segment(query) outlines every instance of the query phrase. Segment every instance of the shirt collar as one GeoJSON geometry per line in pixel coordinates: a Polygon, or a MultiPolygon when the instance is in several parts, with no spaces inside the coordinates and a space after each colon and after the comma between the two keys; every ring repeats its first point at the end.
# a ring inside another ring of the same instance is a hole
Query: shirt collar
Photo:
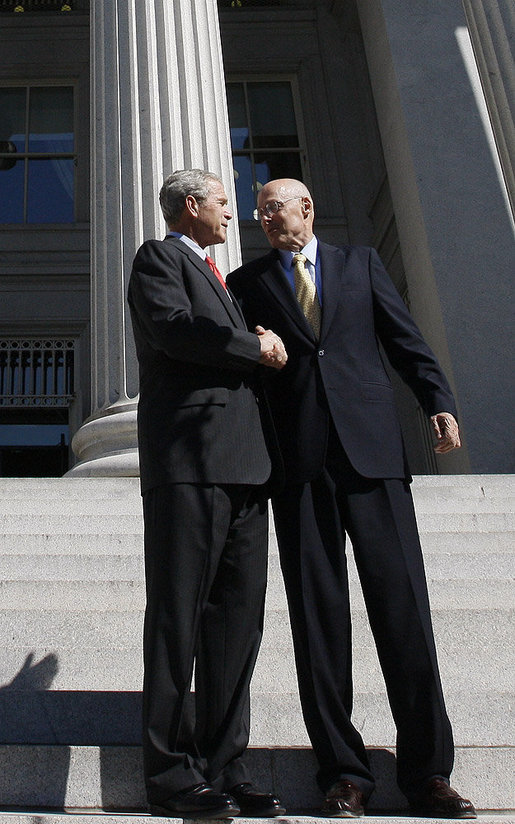
{"type": "MultiPolygon", "coordinates": [[[[318,242],[316,236],[313,236],[303,249],[299,251],[304,254],[310,264],[314,267],[316,266],[317,250],[318,242]]],[[[282,264],[285,269],[290,269],[292,264],[292,258],[295,253],[289,250],[278,249],[282,264]]]]}
{"type": "Polygon", "coordinates": [[[202,260],[206,260],[206,251],[199,246],[196,242],[189,237],[185,235],[178,232],[172,231],[168,231],[166,236],[172,236],[177,238],[180,240],[193,250],[202,260]]]}

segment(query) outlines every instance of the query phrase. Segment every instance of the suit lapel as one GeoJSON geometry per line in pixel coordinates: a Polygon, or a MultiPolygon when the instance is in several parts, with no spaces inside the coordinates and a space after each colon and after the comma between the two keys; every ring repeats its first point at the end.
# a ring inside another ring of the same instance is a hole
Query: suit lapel
{"type": "Polygon", "coordinates": [[[173,236],[167,236],[167,240],[174,242],[177,246],[186,256],[190,262],[206,279],[209,283],[218,299],[220,300],[232,321],[236,326],[240,327],[245,323],[240,308],[235,301],[230,298],[206,262],[201,259],[199,255],[178,239],[173,236]]]}
{"type": "Polygon", "coordinates": [[[285,275],[277,253],[278,252],[274,251],[269,254],[269,264],[261,275],[263,284],[280,304],[282,308],[289,316],[303,334],[314,340],[314,334],[302,311],[293,291],[285,275]]]}
{"type": "Polygon", "coordinates": [[[344,250],[319,242],[319,249],[322,278],[322,308],[321,331],[320,339],[322,340],[327,333],[332,322],[338,303],[342,279],[341,274],[345,264],[346,256],[344,250]]]}

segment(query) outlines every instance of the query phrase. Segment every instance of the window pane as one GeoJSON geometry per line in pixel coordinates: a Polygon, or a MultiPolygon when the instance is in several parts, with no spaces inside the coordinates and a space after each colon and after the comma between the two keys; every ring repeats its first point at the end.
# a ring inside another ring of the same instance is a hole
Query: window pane
{"type": "Polygon", "coordinates": [[[233,149],[249,148],[249,133],[245,108],[244,91],[242,84],[230,83],[227,87],[228,107],[231,138],[231,144],[233,149]]]}
{"type": "Polygon", "coordinates": [[[54,160],[29,160],[27,220],[28,223],[68,223],[74,221],[74,200],[73,196],[74,188],[74,164],[73,159],[58,159],[54,160]]]}
{"type": "Polygon", "coordinates": [[[248,95],[252,134],[255,147],[262,146],[298,146],[298,141],[291,89],[290,84],[286,82],[274,82],[270,83],[248,83],[248,95]]]}
{"type": "Polygon", "coordinates": [[[65,424],[6,424],[0,423],[0,446],[25,445],[52,445],[59,444],[62,438],[68,444],[69,438],[68,426],[65,424]]]}
{"type": "Polygon", "coordinates": [[[69,87],[30,88],[30,98],[29,151],[40,152],[73,152],[73,89],[69,87]]]}
{"type": "MultiPolygon", "coordinates": [[[[9,141],[14,142],[18,151],[24,151],[25,147],[25,140],[26,124],[25,119],[26,97],[26,88],[0,88],[0,141],[9,141]]],[[[1,150],[6,151],[3,147],[1,150]]]]}
{"type": "Polygon", "coordinates": [[[255,169],[258,191],[267,181],[280,178],[293,178],[298,180],[302,180],[302,171],[299,153],[289,153],[271,152],[269,153],[255,153],[255,169]]]}
{"type": "Polygon", "coordinates": [[[246,155],[233,157],[233,162],[236,175],[235,183],[238,208],[238,216],[240,220],[251,220],[255,207],[255,197],[253,191],[253,185],[252,170],[250,156],[246,155]]]}
{"type": "MultiPolygon", "coordinates": [[[[2,168],[2,164],[6,162],[0,159],[0,223],[23,223],[23,205],[24,183],[24,160],[18,160],[12,168],[2,168]]],[[[7,163],[11,163],[10,159],[7,163]]]]}

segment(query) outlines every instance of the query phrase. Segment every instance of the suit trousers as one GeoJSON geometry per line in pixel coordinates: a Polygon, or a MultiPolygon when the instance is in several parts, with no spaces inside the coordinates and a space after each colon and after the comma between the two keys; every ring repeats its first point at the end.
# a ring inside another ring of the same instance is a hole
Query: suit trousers
{"type": "Polygon", "coordinates": [[[390,705],[397,729],[397,772],[399,787],[409,797],[423,781],[434,775],[449,776],[453,765],[454,749],[450,724],[446,713],[438,669],[422,555],[410,489],[403,480],[368,479],[359,475],[351,466],[333,430],[330,436],[324,469],[313,482],[289,485],[272,501],[290,614],[300,694],[305,723],[319,764],[318,783],[324,793],[340,777],[355,781],[367,798],[375,787],[363,741],[351,720],[353,695],[351,652],[351,619],[344,533],[350,537],[368,615],[386,685],[390,705]]]}
{"type": "Polygon", "coordinates": [[[250,720],[249,686],[262,635],[267,566],[268,511],[266,497],[261,486],[170,484],[148,490],[144,495],[145,551],[147,599],[144,632],[143,745],[145,780],[150,803],[161,803],[178,791],[206,781],[221,791],[249,779],[242,757],[248,743],[250,720]],[[195,713],[188,710],[193,670],[195,669],[195,713]]]}

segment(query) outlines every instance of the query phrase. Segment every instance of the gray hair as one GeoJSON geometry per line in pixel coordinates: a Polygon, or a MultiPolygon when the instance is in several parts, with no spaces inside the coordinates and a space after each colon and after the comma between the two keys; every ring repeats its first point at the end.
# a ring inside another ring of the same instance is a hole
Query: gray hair
{"type": "Polygon", "coordinates": [[[221,182],[220,178],[211,172],[197,169],[175,171],[166,178],[159,193],[159,200],[162,212],[167,225],[173,225],[181,218],[187,195],[192,195],[200,204],[208,198],[211,182],[221,182]]]}

